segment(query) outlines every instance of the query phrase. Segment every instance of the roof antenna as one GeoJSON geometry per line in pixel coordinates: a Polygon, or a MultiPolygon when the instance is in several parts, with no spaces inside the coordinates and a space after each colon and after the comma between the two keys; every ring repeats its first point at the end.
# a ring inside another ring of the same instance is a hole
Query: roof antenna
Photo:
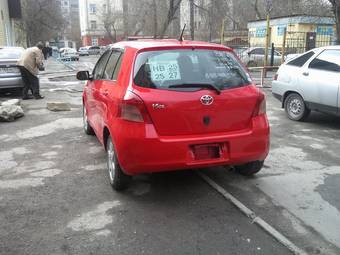
{"type": "Polygon", "coordinates": [[[186,24],[184,24],[184,26],[181,32],[180,38],[178,39],[181,43],[183,40],[183,36],[186,26],[186,24]]]}

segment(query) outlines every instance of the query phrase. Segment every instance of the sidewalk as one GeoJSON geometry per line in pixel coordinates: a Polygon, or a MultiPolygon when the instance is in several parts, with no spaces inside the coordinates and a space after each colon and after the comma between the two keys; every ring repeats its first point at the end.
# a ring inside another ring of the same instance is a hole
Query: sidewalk
{"type": "Polygon", "coordinates": [[[38,74],[41,76],[45,76],[50,74],[65,73],[73,73],[74,71],[73,69],[67,66],[63,63],[59,61],[53,57],[51,57],[46,60],[44,60],[45,70],[46,71],[42,71],[38,74]]]}

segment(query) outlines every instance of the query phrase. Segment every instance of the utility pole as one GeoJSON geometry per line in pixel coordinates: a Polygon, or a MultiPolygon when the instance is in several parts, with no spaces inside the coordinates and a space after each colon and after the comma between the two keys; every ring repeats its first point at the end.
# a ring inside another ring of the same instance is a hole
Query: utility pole
{"type": "MultiPolygon", "coordinates": [[[[266,5],[266,35],[265,50],[264,63],[264,67],[267,67],[268,65],[268,59],[270,39],[271,32],[270,29],[270,14],[272,7],[272,1],[274,0],[267,0],[265,1],[266,5]]],[[[266,70],[265,68],[264,72],[265,78],[266,76],[266,70]]]]}

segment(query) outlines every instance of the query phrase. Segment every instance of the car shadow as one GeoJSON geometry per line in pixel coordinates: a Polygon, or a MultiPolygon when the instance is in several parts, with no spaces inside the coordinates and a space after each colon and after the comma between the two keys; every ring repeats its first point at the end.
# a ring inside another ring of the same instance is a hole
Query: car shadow
{"type": "Polygon", "coordinates": [[[22,88],[17,88],[13,89],[1,89],[0,92],[0,98],[4,98],[6,100],[10,99],[21,98],[22,96],[22,88]]]}
{"type": "Polygon", "coordinates": [[[340,117],[328,114],[321,113],[317,112],[312,112],[305,122],[312,124],[314,124],[320,127],[325,127],[333,129],[340,129],[340,117]]]}

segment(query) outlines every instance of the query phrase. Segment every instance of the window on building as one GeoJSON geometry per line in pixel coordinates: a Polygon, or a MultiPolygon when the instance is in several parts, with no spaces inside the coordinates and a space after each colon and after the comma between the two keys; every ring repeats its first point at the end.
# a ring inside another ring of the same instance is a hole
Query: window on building
{"type": "Polygon", "coordinates": [[[96,12],[96,4],[90,4],[89,7],[89,11],[91,14],[95,14],[96,12]]]}
{"type": "Polygon", "coordinates": [[[91,22],[90,20],[90,27],[93,31],[94,30],[97,28],[97,25],[96,21],[92,20],[91,22]]]}
{"type": "Polygon", "coordinates": [[[91,42],[92,46],[97,46],[98,44],[98,38],[96,37],[92,37],[91,42]]]}

